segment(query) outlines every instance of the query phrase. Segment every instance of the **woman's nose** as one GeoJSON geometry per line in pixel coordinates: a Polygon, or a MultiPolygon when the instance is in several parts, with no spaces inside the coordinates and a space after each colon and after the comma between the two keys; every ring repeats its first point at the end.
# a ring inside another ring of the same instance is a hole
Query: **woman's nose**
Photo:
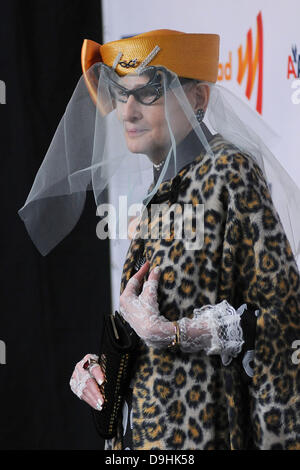
{"type": "Polygon", "coordinates": [[[130,95],[126,103],[123,103],[122,114],[123,120],[126,121],[138,120],[142,117],[142,113],[140,108],[140,104],[138,103],[133,95],[130,95]]]}

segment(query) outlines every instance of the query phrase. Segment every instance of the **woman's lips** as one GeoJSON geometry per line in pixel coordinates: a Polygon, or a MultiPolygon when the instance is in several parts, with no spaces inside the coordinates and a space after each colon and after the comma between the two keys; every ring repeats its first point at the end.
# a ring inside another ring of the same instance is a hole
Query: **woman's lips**
{"type": "Polygon", "coordinates": [[[127,129],[126,131],[128,135],[132,137],[141,135],[142,134],[148,131],[148,129],[127,129]]]}

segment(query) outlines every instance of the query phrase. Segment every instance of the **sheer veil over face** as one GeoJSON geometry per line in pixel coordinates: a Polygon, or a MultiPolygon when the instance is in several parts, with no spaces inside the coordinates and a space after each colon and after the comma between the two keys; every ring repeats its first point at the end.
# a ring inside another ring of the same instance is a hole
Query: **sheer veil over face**
{"type": "MultiPolygon", "coordinates": [[[[127,216],[133,216],[136,207],[137,213],[141,213],[141,208],[149,203],[162,182],[174,178],[185,161],[189,162],[189,157],[180,145],[187,135],[192,132],[202,153],[213,156],[213,152],[203,126],[207,127],[212,134],[218,134],[242,151],[252,156],[260,167],[268,183],[272,185],[272,196],[295,255],[300,255],[300,221],[297,213],[300,203],[300,189],[265,145],[273,136],[270,130],[256,113],[225,88],[207,81],[184,80],[164,66],[148,66],[142,72],[132,71],[121,78],[113,68],[101,62],[93,64],[79,81],[56,132],[24,206],[18,211],[32,239],[43,255],[52,250],[76,225],[84,207],[86,190],[92,190],[100,217],[104,215],[104,188],[113,189],[113,219],[117,222],[110,236],[114,238],[128,238],[127,228],[120,228],[125,197],[127,216]],[[164,162],[157,181],[153,177],[153,164],[164,162]],[[206,112],[202,126],[198,121],[195,113],[200,107],[206,112]],[[96,98],[92,99],[86,84],[87,80],[94,85],[96,98]]],[[[96,233],[100,239],[106,236],[96,233]]]]}
{"type": "MultiPolygon", "coordinates": [[[[169,132],[167,122],[165,118],[164,101],[164,97],[160,96],[156,101],[148,105],[137,101],[135,97],[131,94],[126,102],[116,101],[116,109],[118,118],[123,125],[127,147],[133,153],[138,153],[147,155],[154,163],[159,163],[166,155],[171,145],[169,132]]],[[[134,89],[138,89],[146,85],[148,81],[147,77],[133,77],[127,76],[119,80],[123,86],[130,90],[134,89]]]]}
{"type": "MultiPolygon", "coordinates": [[[[126,142],[129,150],[133,153],[138,153],[147,155],[153,163],[158,163],[166,157],[171,145],[170,134],[165,114],[165,103],[164,96],[160,96],[153,102],[147,103],[147,97],[144,103],[138,101],[134,95],[126,96],[124,91],[119,91],[119,98],[115,102],[118,119],[123,123],[126,142]]],[[[178,101],[174,96],[169,96],[169,102],[170,114],[175,117],[173,127],[174,136],[177,142],[181,142],[192,129],[191,125],[178,101]]],[[[142,91],[144,96],[148,96],[148,100],[150,101],[151,86],[148,85],[149,79],[147,75],[141,76],[132,76],[128,75],[119,79],[119,84],[126,89],[131,91],[134,90],[142,91]]],[[[196,112],[196,109],[198,104],[206,109],[204,102],[207,102],[207,94],[208,86],[204,92],[192,81],[185,84],[184,89],[186,95],[196,112]]]]}

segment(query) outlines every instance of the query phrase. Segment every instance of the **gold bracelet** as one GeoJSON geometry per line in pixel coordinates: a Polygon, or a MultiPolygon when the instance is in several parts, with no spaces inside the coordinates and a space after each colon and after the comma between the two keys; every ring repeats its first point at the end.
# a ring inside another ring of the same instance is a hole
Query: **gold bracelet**
{"type": "Polygon", "coordinates": [[[180,344],[180,332],[179,325],[177,321],[173,322],[173,323],[176,327],[176,337],[177,343],[176,343],[179,348],[180,344]]]}
{"type": "Polygon", "coordinates": [[[172,342],[168,345],[168,349],[169,348],[175,349],[178,346],[180,345],[180,333],[179,326],[177,321],[173,321],[172,323],[176,328],[175,337],[172,342]]]}

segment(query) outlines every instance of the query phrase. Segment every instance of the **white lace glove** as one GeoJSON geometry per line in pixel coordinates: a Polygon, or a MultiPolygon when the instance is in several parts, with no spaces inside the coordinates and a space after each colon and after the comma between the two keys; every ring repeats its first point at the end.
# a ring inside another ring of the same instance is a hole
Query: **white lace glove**
{"type": "MultiPolygon", "coordinates": [[[[180,336],[180,349],[184,352],[193,352],[204,350],[208,355],[215,354],[220,354],[224,365],[228,365],[240,352],[244,342],[242,329],[240,325],[240,315],[246,306],[244,303],[237,311],[224,299],[220,304],[208,305],[193,310],[194,317],[190,319],[185,317],[178,321],[180,336]]],[[[152,270],[143,286],[142,292],[138,295],[142,281],[149,267],[149,263],[147,261],[142,267],[128,282],[120,298],[120,312],[123,317],[143,340],[148,346],[161,349],[170,345],[176,336],[176,328],[173,323],[169,321],[159,313],[159,306],[157,300],[157,289],[160,271],[152,270]]]]}
{"type": "Polygon", "coordinates": [[[69,383],[72,391],[76,395],[82,400],[86,401],[89,405],[98,410],[101,410],[104,400],[100,392],[96,382],[100,385],[104,382],[104,376],[99,364],[95,363],[87,369],[84,368],[85,363],[86,363],[90,360],[98,361],[99,357],[94,354],[87,354],[81,361],[77,363],[73,372],[69,383]]]}
{"type": "Polygon", "coordinates": [[[248,304],[242,304],[237,311],[225,300],[215,305],[206,305],[193,311],[194,315],[191,319],[186,317],[179,320],[180,340],[180,347],[183,352],[195,352],[203,349],[208,355],[219,354],[224,365],[228,365],[231,362],[232,358],[237,356],[241,351],[244,342],[242,329],[240,325],[240,317],[247,305],[248,304]]]}
{"type": "Polygon", "coordinates": [[[176,330],[173,324],[167,320],[164,316],[160,315],[157,299],[157,288],[160,275],[160,270],[156,268],[150,272],[148,279],[143,285],[142,292],[139,294],[143,279],[150,265],[147,261],[140,269],[128,282],[120,298],[120,313],[123,317],[143,340],[147,345],[157,348],[163,348],[168,346],[174,338],[176,330]]]}

